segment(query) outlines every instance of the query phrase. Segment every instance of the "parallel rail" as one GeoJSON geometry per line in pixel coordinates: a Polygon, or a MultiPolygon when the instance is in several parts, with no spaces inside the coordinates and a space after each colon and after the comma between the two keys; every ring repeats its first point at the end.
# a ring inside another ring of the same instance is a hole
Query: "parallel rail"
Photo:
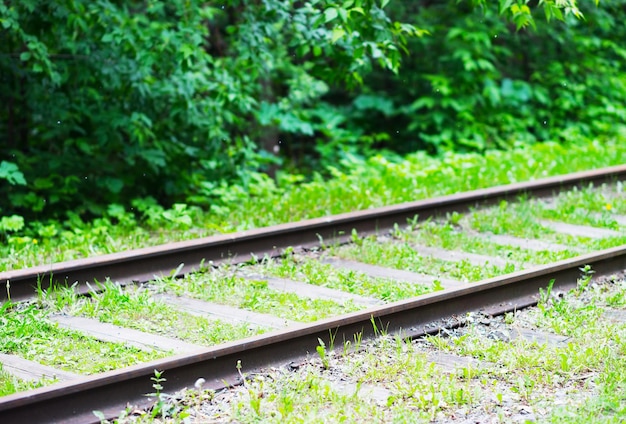
{"type": "MultiPolygon", "coordinates": [[[[483,205],[517,197],[522,194],[528,194],[534,197],[549,196],[558,191],[589,184],[599,184],[626,179],[626,164],[613,167],[564,175],[533,181],[482,189],[424,200],[290,223],[236,233],[220,235],[146,248],[0,273],[0,285],[10,281],[11,300],[18,301],[31,298],[36,287],[46,290],[56,283],[75,284],[78,291],[85,294],[89,289],[87,283],[109,279],[122,283],[150,281],[156,276],[167,275],[182,264],[181,273],[187,273],[199,268],[203,262],[217,264],[232,260],[244,262],[254,257],[275,256],[287,247],[319,245],[320,239],[327,241],[342,241],[348,239],[353,229],[362,234],[371,234],[381,230],[393,228],[394,224],[402,224],[416,216],[423,219],[454,211],[461,212],[478,205],[483,205]]],[[[6,290],[0,290],[0,301],[8,301],[6,290]]]]}
{"type": "MultiPolygon", "coordinates": [[[[388,333],[411,337],[437,332],[469,312],[483,312],[494,315],[537,304],[539,290],[554,280],[553,290],[567,290],[575,286],[583,266],[591,266],[598,276],[623,272],[626,268],[626,245],[496,278],[338,317],[200,350],[194,353],[172,357],[0,398],[0,422],[48,422],[81,423],[99,422],[92,411],[101,411],[108,417],[117,416],[127,403],[144,406],[151,402],[145,395],[153,391],[151,378],[155,369],[163,371],[168,392],[191,386],[200,376],[207,381],[204,387],[216,389],[239,382],[238,360],[247,374],[269,366],[280,366],[315,353],[320,338],[328,345],[343,346],[343,342],[375,337],[381,328],[388,333]]],[[[167,274],[184,262],[183,273],[192,271],[204,262],[244,261],[254,256],[279,254],[288,246],[318,246],[320,238],[333,242],[348,239],[354,228],[362,235],[381,231],[419,215],[420,219],[512,198],[524,193],[537,197],[551,195],[557,191],[591,183],[598,184],[626,179],[626,165],[481,190],[449,196],[237,233],[212,237],[22,270],[0,273],[0,284],[10,280],[12,300],[30,299],[37,284],[44,290],[57,283],[78,283],[79,290],[86,291],[88,282],[109,278],[121,282],[148,281],[160,274],[167,274]]]]}
{"type": "Polygon", "coordinates": [[[581,268],[590,265],[598,275],[609,275],[622,272],[626,267],[626,245],[600,252],[558,262],[554,264],[486,280],[463,288],[451,289],[343,316],[288,330],[276,332],[210,348],[191,354],[178,356],[84,378],[76,382],[64,383],[0,398],[0,422],[49,423],[85,423],[98,422],[92,411],[99,410],[109,417],[116,417],[127,403],[147,406],[150,402],[144,394],[152,392],[151,381],[155,369],[163,371],[168,391],[175,391],[192,386],[200,376],[206,379],[205,387],[216,389],[238,383],[237,364],[240,360],[245,372],[251,372],[270,366],[281,366],[300,359],[316,351],[320,337],[329,347],[333,341],[336,347],[342,346],[344,341],[353,341],[357,335],[364,340],[375,337],[381,329],[390,334],[400,334],[404,337],[415,337],[450,327],[450,321],[473,311],[496,315],[537,304],[539,290],[554,280],[553,290],[568,290],[575,287],[581,268]]]}

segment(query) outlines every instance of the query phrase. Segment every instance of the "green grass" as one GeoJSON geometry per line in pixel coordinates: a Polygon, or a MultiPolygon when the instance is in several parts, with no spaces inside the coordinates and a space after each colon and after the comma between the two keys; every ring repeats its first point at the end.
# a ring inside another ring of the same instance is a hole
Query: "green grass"
{"type": "Polygon", "coordinates": [[[178,311],[175,306],[169,306],[165,302],[152,298],[152,292],[143,288],[137,288],[133,286],[123,288],[116,284],[105,283],[101,292],[95,292],[90,296],[78,296],[72,288],[61,288],[46,294],[45,304],[51,306],[53,310],[74,315],[96,318],[101,321],[124,327],[161,335],[172,338],[207,346],[215,345],[223,342],[235,340],[261,333],[263,329],[253,329],[245,324],[232,324],[202,317],[178,311]]]}
{"type": "Polygon", "coordinates": [[[624,193],[623,184],[619,183],[610,189],[606,186],[602,187],[596,187],[590,186],[583,189],[574,189],[567,192],[563,193],[555,198],[554,209],[541,208],[541,216],[549,219],[560,220],[566,220],[572,224],[585,225],[616,230],[626,232],[626,227],[620,226],[613,217],[617,214],[626,215],[626,193],[624,193]]]}
{"type": "MultiPolygon", "coordinates": [[[[438,336],[429,338],[433,345],[461,355],[467,355],[498,366],[494,372],[488,372],[494,378],[505,379],[506,383],[502,388],[506,397],[514,396],[533,408],[543,409],[548,412],[539,422],[577,423],[596,422],[623,422],[626,418],[626,409],[622,403],[626,395],[626,361],[623,356],[626,351],[626,324],[609,322],[602,317],[602,306],[621,306],[626,292],[626,285],[622,280],[614,285],[590,285],[590,274],[579,279],[579,288],[562,297],[553,297],[548,289],[544,291],[539,304],[521,323],[526,326],[530,325],[541,330],[565,335],[571,337],[563,345],[553,346],[517,339],[511,342],[505,342],[484,337],[484,333],[473,327],[461,336],[440,340],[438,336]],[[555,407],[551,395],[564,388],[571,398],[566,404],[555,407]],[[578,391],[588,394],[576,397],[578,391]]],[[[515,329],[516,319],[512,315],[507,320],[515,329]]]]}
{"type": "Polygon", "coordinates": [[[626,232],[623,227],[617,231],[622,231],[624,235],[608,237],[597,239],[567,235],[556,232],[540,223],[540,219],[547,219],[574,224],[595,226],[616,229],[614,221],[603,218],[607,212],[602,193],[595,190],[585,189],[582,195],[580,191],[566,192],[556,198],[556,203],[564,208],[557,211],[548,208],[540,201],[523,197],[514,202],[502,201],[498,206],[474,211],[465,218],[464,223],[470,228],[476,231],[497,234],[505,234],[518,237],[557,243],[574,248],[582,253],[596,250],[612,248],[626,244],[626,232]],[[594,198],[597,202],[589,202],[576,205],[581,195],[594,198]],[[584,209],[589,205],[595,205],[595,209],[584,209]],[[593,213],[601,213],[600,217],[593,215],[593,213]],[[605,208],[603,213],[601,207],[605,208]]]}
{"type": "Polygon", "coordinates": [[[492,243],[487,239],[476,237],[466,232],[461,228],[450,223],[439,224],[431,221],[421,224],[412,231],[402,232],[396,235],[404,240],[422,245],[450,250],[455,250],[508,259],[512,262],[525,264],[544,264],[576,256],[577,252],[565,250],[561,251],[549,250],[536,251],[515,246],[509,246],[492,243]]]}
{"type": "MultiPolygon", "coordinates": [[[[584,272],[577,289],[563,296],[554,296],[548,288],[541,293],[539,308],[507,314],[502,321],[488,326],[476,325],[477,320],[468,319],[469,324],[460,330],[449,332],[444,336],[429,336],[413,341],[385,335],[363,344],[355,335],[354,344],[347,343],[342,351],[333,351],[322,345],[296,372],[274,367],[261,374],[246,375],[246,363],[240,365],[245,384],[220,394],[189,389],[176,404],[178,410],[168,418],[174,420],[187,416],[201,422],[206,421],[290,423],[337,422],[358,423],[362,422],[409,423],[448,422],[461,419],[482,422],[515,422],[526,417],[540,423],[617,423],[626,421],[626,324],[610,324],[601,317],[603,305],[621,306],[626,294],[626,282],[597,285],[590,279],[592,272],[584,272]],[[502,329],[513,333],[519,328],[537,327],[541,330],[567,334],[570,338],[561,344],[551,345],[518,338],[508,342],[485,335],[503,323],[509,326],[502,329]],[[480,363],[443,369],[432,362],[427,355],[442,350],[459,356],[476,358],[480,363]],[[370,387],[382,389],[377,397],[371,398],[370,387]]],[[[137,422],[147,423],[158,422],[146,415],[137,422]]],[[[120,423],[132,422],[122,417],[120,423]]]]}
{"type": "Polygon", "coordinates": [[[47,379],[36,381],[28,381],[22,380],[13,376],[2,369],[2,365],[0,362],[0,397],[5,396],[19,392],[37,388],[54,383],[56,380],[47,379]]]}
{"type": "Polygon", "coordinates": [[[315,371],[296,376],[288,376],[277,383],[270,380],[260,379],[251,379],[247,387],[247,391],[235,399],[232,409],[224,414],[231,420],[237,422],[266,422],[270,423],[293,422],[359,422],[358,417],[366,417],[373,422],[379,422],[384,419],[385,414],[377,405],[364,401],[356,396],[343,394],[337,391],[315,371]],[[257,397],[262,393],[264,397],[257,402],[257,397]]]}
{"type": "Polygon", "coordinates": [[[277,260],[265,260],[261,266],[249,268],[251,272],[280,277],[311,284],[335,289],[362,296],[374,298],[390,302],[421,295],[437,289],[436,285],[429,287],[422,285],[403,282],[395,282],[391,283],[387,280],[379,278],[373,278],[356,271],[339,269],[329,264],[325,264],[313,259],[302,256],[296,255],[277,260]]]}
{"type": "MultiPolygon", "coordinates": [[[[548,208],[538,200],[522,198],[515,202],[502,201],[499,206],[478,210],[471,213],[467,220],[469,227],[480,232],[490,232],[494,234],[507,234],[522,238],[539,239],[585,250],[591,250],[602,247],[609,247],[621,245],[626,239],[626,231],[624,237],[619,236],[600,239],[593,239],[585,237],[578,237],[559,233],[541,224],[540,219],[547,219],[574,224],[604,227],[602,217],[598,218],[593,215],[581,205],[574,207],[575,212],[564,204],[564,209],[556,211],[548,208]]],[[[560,202],[570,194],[566,193],[556,198],[560,202]]],[[[613,222],[609,223],[609,227],[614,226],[613,222]]]]}
{"type": "Polygon", "coordinates": [[[603,303],[612,308],[620,309],[624,309],[626,306],[626,281],[618,282],[618,290],[607,295],[602,298],[603,303]]]}
{"type": "Polygon", "coordinates": [[[541,209],[534,200],[529,200],[524,197],[515,202],[502,201],[498,206],[479,210],[472,212],[468,219],[470,228],[482,232],[489,232],[495,234],[506,234],[522,238],[537,239],[572,246],[579,247],[590,241],[589,239],[562,234],[558,233],[551,229],[540,224],[537,219],[536,215],[541,209]]]}
{"type": "Polygon", "coordinates": [[[440,278],[445,277],[468,282],[473,282],[513,272],[519,270],[514,263],[508,263],[504,268],[488,264],[482,265],[474,265],[465,259],[459,262],[447,261],[427,256],[420,255],[410,243],[396,241],[379,243],[375,237],[366,237],[359,243],[339,247],[332,252],[336,255],[346,259],[356,260],[370,264],[432,275],[440,278]]]}
{"type": "MultiPolygon", "coordinates": [[[[320,360],[311,360],[295,373],[280,369],[273,369],[264,374],[249,376],[245,375],[245,364],[242,363],[243,387],[232,389],[228,401],[214,407],[210,403],[215,394],[205,395],[207,408],[194,405],[194,399],[199,395],[192,390],[187,392],[182,415],[194,417],[200,422],[211,422],[216,421],[250,423],[254,422],[283,423],[345,422],[350,423],[375,422],[427,422],[442,415],[443,411],[450,411],[473,404],[475,397],[479,395],[479,389],[469,385],[462,375],[440,375],[416,346],[409,342],[389,339],[375,347],[368,347],[367,354],[356,359],[350,355],[340,356],[329,353],[329,369],[322,368],[320,360]],[[374,384],[385,388],[390,396],[373,401],[365,393],[367,384],[374,384]],[[344,382],[351,383],[360,389],[356,390],[341,388],[344,382]],[[331,376],[341,374],[340,381],[331,376]]],[[[139,422],[154,422],[149,417],[139,422]]],[[[122,419],[122,423],[131,421],[122,419]]]]}
{"type": "Polygon", "coordinates": [[[0,315],[0,351],[18,355],[24,358],[67,371],[84,374],[91,374],[121,368],[165,356],[165,353],[149,353],[117,343],[102,342],[78,332],[61,328],[47,319],[48,312],[38,309],[35,305],[19,306],[12,308],[5,305],[0,315]]]}
{"type": "Polygon", "coordinates": [[[3,231],[7,242],[0,245],[0,270],[14,269],[129,249],[218,233],[229,232],[414,200],[480,188],[612,165],[626,163],[626,144],[619,140],[604,140],[564,145],[545,143],[508,151],[492,151],[482,155],[449,154],[439,158],[433,158],[421,153],[410,155],[403,160],[392,160],[378,156],[364,162],[355,160],[343,166],[344,171],[334,170],[334,178],[326,182],[316,176],[311,182],[299,183],[300,178],[282,175],[277,184],[267,178],[259,178],[248,193],[237,186],[224,190],[222,199],[216,203],[211,211],[203,211],[197,208],[181,207],[167,211],[150,201],[144,200],[127,209],[119,205],[112,205],[103,217],[90,222],[84,222],[76,215],[69,213],[66,222],[31,222],[20,232],[3,231]],[[141,219],[135,217],[135,211],[140,211],[141,219]]]}
{"type": "Polygon", "coordinates": [[[192,274],[180,279],[165,279],[155,283],[160,290],[172,292],[178,295],[191,297],[211,302],[218,303],[256,312],[269,314],[294,321],[309,322],[362,309],[351,301],[340,304],[330,300],[312,299],[300,297],[295,293],[272,290],[263,279],[249,280],[234,275],[225,267],[219,271],[192,274]]]}

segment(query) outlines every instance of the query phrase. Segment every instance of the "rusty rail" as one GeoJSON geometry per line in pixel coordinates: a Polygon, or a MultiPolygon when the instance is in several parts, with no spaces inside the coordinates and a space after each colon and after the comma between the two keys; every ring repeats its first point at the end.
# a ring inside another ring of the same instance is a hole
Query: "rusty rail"
{"type": "Polygon", "coordinates": [[[400,334],[404,337],[414,337],[438,331],[452,320],[469,312],[480,311],[495,315],[537,304],[539,290],[554,280],[553,290],[567,290],[575,287],[581,268],[587,265],[592,267],[598,276],[624,272],[626,268],[626,245],[525,271],[494,278],[456,289],[451,289],[339,317],[218,346],[187,355],[182,355],[85,378],[75,382],[64,383],[0,398],[0,422],[46,423],[59,422],[72,424],[98,422],[92,411],[97,410],[109,417],[116,417],[127,403],[145,406],[151,401],[144,395],[153,391],[150,379],[156,369],[164,372],[166,391],[171,392],[193,385],[197,378],[202,377],[208,381],[205,387],[216,389],[238,382],[237,362],[241,361],[244,372],[260,371],[263,367],[284,365],[315,352],[319,337],[330,347],[332,338],[336,347],[342,347],[344,341],[353,341],[358,334],[364,340],[377,336],[373,324],[391,334],[400,334]]]}
{"type": "MultiPolygon", "coordinates": [[[[113,418],[128,402],[145,406],[151,401],[144,395],[153,391],[151,378],[156,368],[164,372],[166,391],[171,392],[190,386],[201,376],[207,380],[206,386],[215,389],[238,382],[237,362],[241,361],[245,373],[268,367],[285,364],[315,352],[320,337],[329,347],[332,337],[337,347],[359,335],[364,339],[377,336],[372,320],[378,329],[408,337],[413,337],[437,331],[456,317],[475,311],[498,314],[537,303],[539,290],[555,279],[554,290],[565,290],[575,286],[581,267],[591,265],[598,276],[621,272],[626,268],[626,246],[622,246],[454,289],[447,290],[339,317],[205,349],[188,355],[182,355],[0,398],[0,422],[48,422],[81,423],[98,422],[92,411],[98,410],[113,418]]],[[[0,273],[0,284],[10,280],[12,300],[32,298],[36,286],[46,289],[57,283],[78,283],[78,289],[85,292],[89,281],[110,279],[122,282],[147,281],[162,273],[166,275],[184,262],[183,272],[190,272],[204,261],[216,263],[279,254],[285,247],[318,245],[321,238],[326,241],[341,241],[349,238],[353,228],[361,234],[375,233],[418,216],[422,219],[452,211],[463,211],[475,206],[493,203],[525,193],[535,197],[552,195],[556,191],[592,183],[597,184],[626,179],[626,165],[479,190],[431,199],[247,231],[235,234],[228,234],[21,270],[0,273]]],[[[1,290],[0,301],[6,300],[6,292],[1,290]]]]}
{"type": "MultiPolygon", "coordinates": [[[[626,164],[613,167],[558,176],[533,181],[482,189],[424,200],[290,223],[231,234],[226,234],[117,253],[0,273],[0,284],[10,281],[11,299],[17,301],[31,298],[36,287],[46,290],[55,283],[75,284],[78,291],[82,293],[88,291],[87,283],[109,279],[123,283],[148,281],[157,276],[166,275],[183,264],[181,272],[186,273],[198,268],[202,262],[219,264],[225,261],[246,261],[253,257],[279,254],[287,247],[319,245],[320,239],[331,242],[347,240],[354,228],[361,234],[369,234],[386,229],[393,228],[394,224],[402,224],[416,216],[423,219],[453,211],[461,212],[475,206],[488,204],[515,197],[525,193],[536,197],[552,195],[556,191],[592,183],[597,184],[626,179],[626,164]]],[[[7,301],[7,290],[0,290],[0,301],[7,301]]]]}

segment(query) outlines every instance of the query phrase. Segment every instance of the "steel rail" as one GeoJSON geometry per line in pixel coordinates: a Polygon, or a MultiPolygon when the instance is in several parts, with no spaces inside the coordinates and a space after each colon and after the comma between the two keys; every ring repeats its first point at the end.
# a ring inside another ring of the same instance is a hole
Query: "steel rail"
{"type": "Polygon", "coordinates": [[[85,423],[98,422],[92,411],[97,410],[109,417],[114,417],[121,412],[127,403],[145,406],[150,402],[144,394],[154,392],[150,382],[155,370],[163,371],[165,389],[170,392],[192,386],[199,377],[206,378],[205,387],[215,389],[238,383],[237,362],[241,363],[244,372],[257,372],[268,366],[281,366],[315,353],[319,337],[329,346],[342,347],[345,341],[354,341],[357,336],[365,340],[377,336],[382,329],[389,334],[399,334],[403,337],[414,337],[435,332],[450,326],[450,322],[472,311],[495,315],[537,304],[540,290],[554,280],[553,291],[567,290],[575,287],[583,266],[591,266],[598,276],[622,273],[626,268],[626,245],[536,268],[486,280],[460,288],[447,290],[318,322],[218,346],[187,355],[182,355],[85,378],[75,382],[64,383],[0,398],[0,422],[49,423],[85,423]]]}
{"type": "Polygon", "coordinates": [[[246,261],[252,258],[279,254],[287,247],[319,245],[321,240],[334,242],[348,240],[353,229],[364,235],[391,228],[396,224],[402,224],[417,216],[420,220],[453,211],[462,212],[479,205],[491,204],[506,199],[510,199],[526,193],[536,197],[549,196],[558,191],[592,183],[597,184],[626,179],[626,165],[612,167],[557,176],[533,181],[500,186],[389,206],[290,223],[236,233],[219,235],[192,240],[139,249],[18,270],[0,272],[0,284],[8,283],[9,289],[0,291],[0,301],[8,300],[8,290],[13,301],[18,301],[32,298],[37,287],[44,290],[57,283],[76,285],[77,292],[84,293],[89,290],[88,283],[109,279],[122,283],[149,281],[160,275],[168,275],[182,264],[181,272],[186,273],[199,268],[203,262],[217,264],[227,261],[246,261]]]}

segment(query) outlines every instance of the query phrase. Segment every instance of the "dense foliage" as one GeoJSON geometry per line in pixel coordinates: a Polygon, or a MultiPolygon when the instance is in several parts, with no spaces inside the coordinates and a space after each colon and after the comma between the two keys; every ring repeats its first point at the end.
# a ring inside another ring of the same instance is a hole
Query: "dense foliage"
{"type": "MultiPolygon", "coordinates": [[[[600,7],[587,3],[581,4],[585,19],[581,21],[570,15],[563,23],[536,19],[529,30],[518,30],[499,16],[495,7],[472,10],[452,2],[436,2],[424,8],[421,2],[398,2],[392,12],[428,31],[430,36],[410,40],[408,49],[413,53],[404,60],[397,79],[375,72],[365,83],[371,106],[357,123],[365,134],[378,134],[384,145],[395,150],[408,151],[424,148],[436,153],[447,149],[478,151],[495,147],[507,147],[515,144],[549,140],[572,140],[612,133],[626,121],[626,49],[623,42],[626,36],[626,28],[621,24],[626,18],[626,1],[601,2],[600,7]],[[379,119],[370,119],[377,112],[379,119]]],[[[359,104],[353,102],[351,109],[354,117],[359,111],[359,104]]]]}
{"type": "Polygon", "coordinates": [[[433,2],[428,1],[350,0],[340,3],[324,0],[121,1],[113,0],[26,0],[0,3],[0,98],[5,107],[0,112],[0,216],[17,214],[11,222],[64,215],[68,210],[75,216],[101,216],[114,205],[131,205],[142,211],[157,203],[168,206],[178,202],[208,206],[227,196],[229,182],[247,188],[260,180],[256,171],[296,170],[331,165],[350,154],[363,155],[382,148],[405,153],[423,148],[435,153],[450,149],[482,150],[515,142],[587,136],[610,131],[624,116],[623,50],[617,42],[623,37],[624,0],[584,8],[584,21],[572,0],[543,1],[532,11],[524,1],[501,0],[497,3],[484,0],[433,2]],[[557,23],[534,18],[539,12],[557,23]]]}
{"type": "Polygon", "coordinates": [[[350,7],[325,9],[325,14],[319,14],[320,2],[234,0],[209,3],[197,0],[119,2],[112,0],[33,0],[0,5],[1,24],[0,91],[8,108],[0,114],[0,133],[5,138],[0,151],[10,160],[1,163],[0,173],[13,187],[2,186],[2,196],[11,203],[2,205],[4,211],[63,211],[70,206],[75,212],[100,214],[104,205],[152,195],[162,202],[193,196],[192,201],[210,198],[216,182],[231,179],[245,180],[249,172],[277,160],[266,152],[277,145],[276,132],[285,127],[295,133],[312,133],[311,124],[299,118],[298,111],[325,93],[329,82],[355,83],[373,59],[389,69],[396,69],[406,37],[417,34],[415,27],[392,23],[382,10],[369,2],[354,1],[350,7]],[[276,116],[287,111],[291,114],[277,122],[276,116]]]}

